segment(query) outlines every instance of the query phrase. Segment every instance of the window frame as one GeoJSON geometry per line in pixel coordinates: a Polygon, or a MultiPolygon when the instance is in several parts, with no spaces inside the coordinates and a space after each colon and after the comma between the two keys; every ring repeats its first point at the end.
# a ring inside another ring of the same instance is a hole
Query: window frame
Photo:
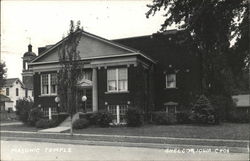
{"type": "Polygon", "coordinates": [[[128,92],[128,68],[124,67],[119,67],[121,68],[111,68],[107,69],[107,92],[110,93],[117,93],[128,92]],[[119,71],[121,70],[125,70],[126,75],[126,79],[119,79],[119,71]],[[109,71],[110,71],[113,70],[115,71],[115,79],[113,80],[109,80],[109,71]],[[114,90],[110,90],[109,87],[109,82],[110,82],[112,81],[114,82],[115,80],[115,88],[114,90]],[[125,81],[126,85],[124,86],[127,88],[121,89],[119,87],[120,80],[121,81],[125,81]]]}
{"type": "Polygon", "coordinates": [[[10,95],[10,91],[9,88],[6,88],[6,96],[9,96],[10,95]]]}
{"type": "Polygon", "coordinates": [[[171,114],[170,110],[168,109],[170,108],[174,108],[174,113],[172,114],[176,114],[177,112],[177,105],[167,105],[165,106],[166,108],[166,113],[171,114]]]}
{"type": "Polygon", "coordinates": [[[176,83],[177,82],[176,77],[176,73],[167,73],[165,76],[165,88],[168,89],[172,89],[177,88],[176,83]],[[173,80],[174,84],[174,87],[173,87],[169,85],[173,82],[169,83],[168,81],[168,77],[171,77],[169,76],[174,76],[174,82],[173,80]]]}
{"type": "Polygon", "coordinates": [[[25,98],[28,98],[28,89],[25,89],[25,98]]]}
{"type": "Polygon", "coordinates": [[[58,74],[56,73],[42,73],[40,76],[40,81],[41,85],[40,90],[41,88],[40,93],[40,95],[43,96],[53,96],[57,95],[58,85],[58,80],[56,80],[57,82],[55,89],[55,93],[52,93],[52,74],[58,74]],[[43,93],[43,85],[44,87],[43,82],[43,75],[47,75],[48,88],[48,92],[47,93],[43,93]]]}
{"type": "Polygon", "coordinates": [[[20,89],[16,88],[16,96],[19,96],[19,90],[20,89]]]}

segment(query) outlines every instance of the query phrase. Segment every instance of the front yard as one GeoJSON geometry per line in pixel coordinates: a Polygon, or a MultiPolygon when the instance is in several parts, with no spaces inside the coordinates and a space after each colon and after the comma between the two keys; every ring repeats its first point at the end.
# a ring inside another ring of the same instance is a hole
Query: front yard
{"type": "Polygon", "coordinates": [[[250,125],[248,124],[221,123],[221,125],[209,126],[187,125],[170,125],[166,126],[162,125],[144,125],[146,126],[131,128],[133,127],[123,127],[101,128],[97,128],[99,127],[93,128],[88,128],[74,131],[75,133],[92,134],[97,134],[118,135],[122,135],[145,136],[166,137],[187,138],[191,138],[214,139],[221,139],[244,140],[249,140],[250,132],[250,125]]]}
{"type": "MultiPolygon", "coordinates": [[[[250,125],[248,124],[225,123],[221,123],[220,125],[210,126],[187,125],[161,125],[163,126],[157,125],[145,125],[141,127],[113,127],[105,128],[93,127],[89,127],[85,129],[78,130],[74,130],[74,133],[85,134],[90,134],[121,135],[142,136],[165,137],[188,138],[214,139],[220,139],[243,140],[249,140],[250,134],[250,125]]],[[[36,131],[39,129],[25,125],[13,125],[11,126],[1,126],[1,130],[3,131],[7,130],[12,131],[36,131]]]]}

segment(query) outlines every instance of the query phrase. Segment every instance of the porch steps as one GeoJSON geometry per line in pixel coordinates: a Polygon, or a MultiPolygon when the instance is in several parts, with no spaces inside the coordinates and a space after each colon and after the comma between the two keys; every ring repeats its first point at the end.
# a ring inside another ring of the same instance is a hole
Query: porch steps
{"type": "MultiPolygon", "coordinates": [[[[68,118],[64,120],[61,124],[56,127],[52,128],[44,129],[37,131],[42,133],[45,132],[60,133],[64,132],[68,130],[70,130],[71,122],[70,115],[68,118]]],[[[79,116],[81,112],[79,112],[74,115],[72,121],[73,119],[73,122],[77,120],[78,118],[79,120],[79,116]]]]}

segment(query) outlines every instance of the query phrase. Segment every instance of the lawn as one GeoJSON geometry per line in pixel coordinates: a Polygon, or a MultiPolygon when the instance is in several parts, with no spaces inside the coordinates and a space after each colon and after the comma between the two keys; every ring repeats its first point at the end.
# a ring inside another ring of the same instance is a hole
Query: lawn
{"type": "MultiPolygon", "coordinates": [[[[107,128],[91,127],[84,129],[78,130],[74,130],[74,133],[87,134],[95,134],[118,135],[122,135],[143,136],[166,137],[187,138],[191,138],[214,139],[222,139],[245,140],[249,140],[250,134],[250,124],[245,124],[225,123],[221,123],[223,124],[213,126],[209,126],[187,125],[149,125],[145,125],[141,127],[134,127],[136,128],[128,127],[111,127],[107,128]]],[[[8,130],[9,131],[36,131],[40,129],[25,125],[12,125],[10,126],[4,126],[0,127],[2,131],[8,130]]]]}
{"type": "Polygon", "coordinates": [[[3,131],[30,131],[35,132],[39,130],[35,127],[30,126],[23,124],[21,125],[12,125],[4,126],[0,126],[0,130],[3,131]]]}
{"type": "Polygon", "coordinates": [[[168,126],[161,125],[163,126],[157,125],[146,125],[142,127],[137,127],[133,128],[129,127],[122,127],[100,128],[96,128],[98,127],[92,128],[88,128],[79,130],[75,130],[75,133],[92,134],[97,134],[118,135],[122,135],[145,136],[152,136],[167,137],[188,138],[192,138],[215,139],[222,139],[245,140],[249,140],[250,126],[250,124],[243,124],[225,123],[221,123],[223,124],[213,126],[209,126],[187,125],[166,125],[168,126]]]}

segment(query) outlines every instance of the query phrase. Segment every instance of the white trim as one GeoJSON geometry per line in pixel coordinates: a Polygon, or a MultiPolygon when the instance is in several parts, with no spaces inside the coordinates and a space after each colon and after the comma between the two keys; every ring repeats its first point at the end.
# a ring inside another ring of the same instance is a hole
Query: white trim
{"type": "MultiPolygon", "coordinates": [[[[153,63],[157,63],[155,61],[141,53],[137,50],[136,49],[132,49],[123,45],[121,45],[117,43],[110,40],[105,39],[92,34],[88,33],[84,31],[81,31],[81,33],[88,36],[96,39],[101,41],[112,45],[123,49],[129,51],[133,53],[136,53],[137,56],[138,54],[147,59],[153,62],[153,63]]],[[[63,41],[67,40],[68,37],[65,38],[57,43],[57,44],[54,45],[42,54],[37,57],[30,62],[32,63],[28,63],[28,65],[31,64],[35,63],[34,62],[42,57],[48,53],[52,50],[59,46],[63,41]]]]}
{"type": "MultiPolygon", "coordinates": [[[[81,33],[88,36],[99,40],[109,44],[113,45],[117,47],[119,47],[123,49],[127,50],[131,52],[137,52],[136,50],[132,50],[126,47],[119,45],[118,44],[113,42],[109,40],[107,40],[105,39],[94,35],[86,32],[85,31],[81,31],[81,33]]],[[[68,37],[67,37],[63,39],[56,44],[54,45],[42,54],[38,56],[38,57],[31,61],[32,62],[36,61],[37,60],[45,55],[52,50],[59,46],[62,42],[66,41],[68,37]]]]}
{"type": "Polygon", "coordinates": [[[120,122],[120,109],[118,104],[116,107],[117,123],[119,124],[120,122]]]}
{"type": "Polygon", "coordinates": [[[82,34],[88,35],[90,37],[95,38],[99,40],[107,43],[121,48],[132,52],[138,52],[138,50],[133,49],[135,50],[133,50],[129,48],[122,45],[119,45],[119,44],[109,40],[99,37],[89,33],[83,31],[82,34]]]}
{"type": "Polygon", "coordinates": [[[173,89],[177,88],[176,83],[176,73],[168,73],[166,74],[165,75],[165,89],[173,89]],[[168,86],[168,76],[171,76],[169,75],[174,75],[174,78],[175,82],[174,80],[175,86],[174,87],[168,86]]]}
{"type": "Polygon", "coordinates": [[[114,91],[110,92],[112,91],[108,92],[103,92],[106,94],[116,94],[129,93],[128,89],[127,91],[114,91]]]}
{"type": "MultiPolygon", "coordinates": [[[[78,61],[82,60],[86,60],[97,59],[109,58],[118,57],[123,57],[130,56],[141,55],[138,53],[127,53],[129,54],[115,55],[100,56],[95,57],[83,58],[82,58],[78,61]]],[[[50,61],[46,62],[39,62],[29,63],[29,65],[33,65],[46,64],[59,63],[59,61],[50,61]]]]}
{"type": "Polygon", "coordinates": [[[52,94],[51,91],[51,74],[48,74],[48,91],[49,89],[48,93],[51,94],[52,94]]]}
{"type": "Polygon", "coordinates": [[[177,105],[168,105],[164,106],[166,107],[166,113],[169,113],[169,107],[174,107],[174,113],[176,113],[177,112],[176,107],[177,109],[177,105]]]}
{"type": "Polygon", "coordinates": [[[56,89],[56,93],[51,93],[51,74],[53,73],[41,73],[40,76],[40,85],[41,83],[40,89],[40,93],[39,97],[48,96],[53,96],[57,95],[57,87],[56,89]],[[42,76],[43,75],[48,75],[48,93],[44,94],[43,91],[42,76]]]}
{"type": "Polygon", "coordinates": [[[107,93],[117,93],[128,92],[128,68],[124,67],[120,67],[116,68],[112,68],[107,69],[107,93]],[[127,89],[125,90],[119,90],[119,76],[118,78],[119,74],[119,69],[126,69],[127,81],[127,89]],[[115,69],[115,75],[116,73],[115,77],[116,75],[116,81],[115,79],[117,89],[115,90],[109,90],[108,77],[108,70],[113,70],[115,69]]]}

